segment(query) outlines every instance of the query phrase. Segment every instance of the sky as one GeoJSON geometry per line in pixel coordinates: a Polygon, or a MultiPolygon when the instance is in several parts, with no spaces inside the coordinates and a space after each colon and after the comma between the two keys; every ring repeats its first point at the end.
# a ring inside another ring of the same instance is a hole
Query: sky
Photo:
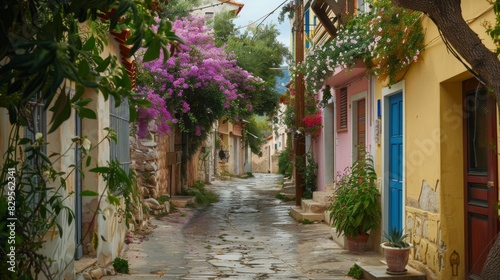
{"type": "Polygon", "coordinates": [[[284,44],[288,48],[290,45],[290,35],[291,29],[289,20],[286,17],[284,23],[279,23],[278,20],[279,13],[280,13],[283,6],[291,0],[236,0],[237,2],[245,4],[243,8],[234,22],[237,28],[241,26],[245,26],[251,23],[256,21],[256,25],[263,21],[265,16],[269,14],[284,2],[287,2],[282,6],[280,7],[265,19],[262,24],[269,24],[274,23],[279,31],[281,36],[278,37],[278,41],[284,44]]]}

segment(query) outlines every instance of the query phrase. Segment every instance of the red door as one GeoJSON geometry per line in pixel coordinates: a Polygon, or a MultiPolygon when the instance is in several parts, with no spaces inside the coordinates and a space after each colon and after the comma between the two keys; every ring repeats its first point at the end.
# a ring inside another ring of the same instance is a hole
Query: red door
{"type": "Polygon", "coordinates": [[[477,80],[473,79],[463,82],[464,98],[464,126],[465,184],[464,188],[465,208],[465,248],[466,272],[469,279],[480,279],[480,275],[492,241],[498,231],[496,203],[497,205],[498,189],[496,185],[497,179],[496,118],[496,103],[484,87],[479,86],[477,80]]]}
{"type": "Polygon", "coordinates": [[[356,136],[356,144],[357,150],[354,152],[358,152],[358,159],[362,157],[366,148],[366,116],[365,99],[360,99],[362,100],[357,101],[356,108],[357,106],[356,125],[357,129],[356,136]],[[358,149],[362,149],[361,151],[358,149]]]}

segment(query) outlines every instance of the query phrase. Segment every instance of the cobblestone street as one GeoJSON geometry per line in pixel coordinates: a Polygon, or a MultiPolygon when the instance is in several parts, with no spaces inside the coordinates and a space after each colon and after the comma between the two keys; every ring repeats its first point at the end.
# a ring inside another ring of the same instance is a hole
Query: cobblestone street
{"type": "Polygon", "coordinates": [[[220,201],[204,209],[182,209],[158,219],[154,218],[150,221],[154,228],[151,234],[141,237],[133,238],[125,255],[130,264],[130,275],[107,276],[103,279],[271,279],[347,279],[345,275],[354,262],[377,258],[377,253],[367,252],[363,255],[353,255],[342,249],[330,239],[330,227],[325,224],[299,224],[289,214],[289,209],[295,202],[284,202],[274,197],[281,187],[278,183],[283,179],[278,175],[270,174],[255,174],[255,178],[218,181],[207,187],[220,195],[220,201]]]}

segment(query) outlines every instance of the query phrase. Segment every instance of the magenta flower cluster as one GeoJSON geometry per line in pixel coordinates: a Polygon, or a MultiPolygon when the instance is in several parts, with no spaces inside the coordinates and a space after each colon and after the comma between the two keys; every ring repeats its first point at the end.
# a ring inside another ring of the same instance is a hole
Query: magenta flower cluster
{"type": "Polygon", "coordinates": [[[139,124],[137,133],[140,138],[144,138],[147,136],[148,132],[152,130],[156,132],[161,135],[170,134],[171,131],[168,123],[175,122],[170,113],[167,109],[165,100],[159,95],[155,93],[150,89],[148,90],[138,86],[138,91],[146,95],[146,99],[150,102],[152,106],[148,108],[139,107],[138,110],[137,120],[139,124]]]}
{"type": "Polygon", "coordinates": [[[206,102],[205,94],[222,94],[223,98],[219,101],[225,110],[225,114],[234,119],[239,114],[250,111],[252,107],[250,102],[252,93],[259,89],[263,83],[261,79],[253,77],[250,73],[239,67],[234,59],[226,53],[223,47],[216,47],[212,33],[205,25],[204,19],[197,17],[177,19],[173,24],[172,31],[185,41],[180,45],[175,54],[165,61],[162,57],[155,61],[148,62],[143,64],[144,71],[152,77],[152,84],[144,85],[138,89],[139,94],[148,95],[147,99],[154,102],[152,107],[139,110],[138,113],[140,137],[144,137],[147,133],[150,121],[155,120],[157,124],[159,134],[168,133],[175,117],[180,120],[182,115],[190,114],[190,120],[194,120],[193,131],[198,135],[204,129],[209,129],[200,125],[196,120],[204,117],[202,112],[192,111],[196,108],[210,108],[213,104],[197,104],[197,102],[206,102]],[[158,101],[163,98],[164,104],[158,101]]]}

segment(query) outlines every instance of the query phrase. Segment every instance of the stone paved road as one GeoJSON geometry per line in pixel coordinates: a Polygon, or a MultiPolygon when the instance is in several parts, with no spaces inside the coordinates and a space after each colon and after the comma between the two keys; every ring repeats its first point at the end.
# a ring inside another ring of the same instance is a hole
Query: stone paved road
{"type": "Polygon", "coordinates": [[[378,258],[375,252],[367,252],[363,255],[353,255],[342,249],[330,239],[330,228],[325,224],[299,224],[289,216],[289,211],[294,202],[283,202],[273,196],[282,188],[277,183],[282,181],[282,177],[274,174],[255,174],[255,178],[245,179],[233,179],[226,181],[216,181],[207,187],[219,194],[220,201],[202,210],[182,209],[159,219],[152,219],[152,224],[156,227],[144,240],[134,239],[126,253],[130,266],[130,275],[107,276],[103,279],[347,279],[345,275],[354,262],[378,258]]]}

